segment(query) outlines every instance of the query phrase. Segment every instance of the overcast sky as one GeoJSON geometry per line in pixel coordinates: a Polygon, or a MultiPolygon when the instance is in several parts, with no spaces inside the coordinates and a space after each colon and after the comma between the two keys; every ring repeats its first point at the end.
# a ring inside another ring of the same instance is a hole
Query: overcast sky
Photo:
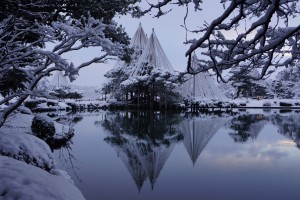
{"type": "MultiPolygon", "coordinates": [[[[185,69],[187,60],[185,54],[189,46],[183,44],[186,37],[186,31],[182,27],[186,9],[175,6],[172,11],[165,16],[158,18],[153,18],[153,16],[147,15],[139,19],[134,19],[129,16],[124,16],[115,18],[116,21],[124,26],[126,31],[131,38],[134,34],[138,27],[139,23],[141,23],[146,33],[149,37],[153,28],[166,54],[175,70],[180,71],[184,71],[185,69]]],[[[192,3],[189,12],[189,16],[187,21],[187,25],[191,30],[203,25],[204,20],[209,23],[223,12],[223,8],[219,0],[211,0],[202,5],[203,11],[195,13],[193,11],[192,3]]],[[[106,72],[115,64],[111,61],[106,64],[96,64],[81,70],[80,75],[74,83],[77,85],[92,85],[99,86],[106,81],[103,75],[106,72]]],[[[74,54],[70,55],[70,59],[75,63],[85,59],[86,56],[97,56],[97,52],[90,49],[78,55],[74,54]]],[[[194,35],[196,36],[189,35],[189,38],[194,37],[198,38],[201,36],[194,35]]]]}

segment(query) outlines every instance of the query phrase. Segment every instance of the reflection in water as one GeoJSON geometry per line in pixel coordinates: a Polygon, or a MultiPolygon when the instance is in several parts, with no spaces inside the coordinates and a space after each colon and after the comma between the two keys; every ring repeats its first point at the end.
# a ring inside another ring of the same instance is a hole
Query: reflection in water
{"type": "Polygon", "coordinates": [[[246,142],[250,138],[253,140],[257,139],[258,135],[266,124],[271,120],[272,124],[278,127],[278,133],[279,133],[294,141],[297,145],[298,148],[300,148],[300,124],[298,123],[300,120],[300,114],[295,114],[283,115],[278,115],[280,114],[266,116],[261,114],[256,114],[240,115],[232,119],[229,128],[235,131],[228,134],[233,138],[235,142],[246,142]]]}
{"type": "Polygon", "coordinates": [[[175,145],[177,143],[183,139],[182,135],[176,132],[175,126],[179,121],[179,115],[169,115],[171,116],[150,112],[135,112],[133,113],[125,112],[119,113],[107,113],[103,122],[102,125],[105,129],[109,131],[110,135],[105,138],[105,141],[113,146],[124,163],[134,180],[139,191],[140,191],[143,185],[144,181],[148,178],[153,188],[156,181],[164,165],[175,145]]]}
{"type": "Polygon", "coordinates": [[[297,147],[300,148],[300,118],[299,114],[292,114],[288,115],[275,115],[271,117],[271,119],[272,123],[278,127],[278,132],[283,135],[292,140],[296,143],[297,147]]]}
{"type": "Polygon", "coordinates": [[[66,129],[68,134],[62,135],[54,140],[53,139],[51,144],[48,143],[53,152],[53,150],[57,150],[57,152],[58,158],[60,163],[63,168],[72,170],[72,171],[76,178],[79,182],[82,182],[80,178],[77,174],[75,164],[74,166],[74,161],[76,161],[76,159],[72,152],[72,147],[73,141],[72,141],[74,134],[74,126],[79,123],[80,123],[83,118],[83,116],[72,112],[68,113],[54,113],[53,112],[46,114],[50,117],[57,122],[57,123],[62,125],[62,130],[58,130],[63,133],[65,128],[66,129]]]}
{"type": "MultiPolygon", "coordinates": [[[[88,199],[201,199],[296,199],[300,182],[300,173],[294,173],[300,165],[299,150],[293,146],[295,140],[299,147],[300,133],[300,116],[296,113],[275,115],[271,113],[257,114],[246,114],[231,116],[201,115],[192,117],[178,114],[163,114],[152,112],[103,112],[102,115],[83,115],[83,119],[75,127],[74,143],[70,145],[77,161],[73,163],[67,151],[63,152],[66,162],[70,162],[69,166],[65,165],[61,168],[68,170],[76,184],[88,199]],[[75,168],[83,183],[79,181],[70,166],[75,168]],[[151,191],[150,187],[144,187],[148,184],[157,189],[151,191]],[[185,163],[188,156],[194,165],[193,167],[191,162],[185,163]],[[195,164],[201,154],[201,163],[195,164]],[[134,182],[139,192],[135,188],[134,184],[126,184],[134,182]],[[252,139],[254,142],[245,142],[252,139]],[[288,194],[287,198],[282,194],[288,194]],[[234,143],[233,140],[241,144],[234,143]]],[[[61,156],[56,150],[56,157],[61,156]]],[[[63,161],[57,160],[63,165],[63,161]]]]}
{"type": "Polygon", "coordinates": [[[230,125],[229,123],[229,128],[233,130],[234,131],[229,133],[229,135],[233,138],[235,142],[245,142],[250,138],[253,140],[257,139],[257,138],[259,134],[263,128],[267,123],[267,117],[261,114],[246,114],[248,115],[243,114],[245,115],[240,115],[232,119],[230,125]]]}
{"type": "Polygon", "coordinates": [[[182,141],[187,152],[194,166],[200,155],[211,139],[219,129],[225,126],[230,129],[229,135],[233,138],[235,142],[246,142],[250,138],[255,141],[259,134],[267,123],[272,120],[273,124],[279,126],[279,132],[299,143],[300,139],[300,125],[295,125],[299,117],[298,115],[286,117],[280,115],[276,116],[271,115],[267,116],[260,114],[245,114],[232,117],[226,117],[209,115],[194,117],[187,117],[180,115],[166,115],[150,112],[119,112],[115,113],[106,113],[103,121],[96,121],[94,125],[103,127],[110,133],[104,140],[114,148],[130,173],[139,191],[140,191],[145,181],[148,179],[153,187],[166,161],[177,143],[182,141]]]}
{"type": "Polygon", "coordinates": [[[179,132],[183,133],[184,137],[183,143],[194,165],[195,165],[196,162],[199,156],[210,140],[219,129],[225,125],[225,124],[228,120],[228,118],[215,116],[204,116],[202,117],[195,117],[191,119],[186,119],[178,126],[179,128],[179,132]]]}

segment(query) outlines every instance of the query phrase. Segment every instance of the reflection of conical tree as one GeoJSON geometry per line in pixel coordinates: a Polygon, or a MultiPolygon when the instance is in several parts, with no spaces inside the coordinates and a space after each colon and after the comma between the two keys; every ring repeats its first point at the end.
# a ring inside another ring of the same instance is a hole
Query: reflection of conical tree
{"type": "Polygon", "coordinates": [[[195,164],[199,156],[210,140],[214,135],[221,127],[225,125],[225,124],[228,119],[223,117],[212,117],[206,116],[202,118],[195,118],[191,120],[187,120],[183,122],[179,125],[179,130],[183,133],[184,137],[184,141],[183,142],[186,149],[193,163],[194,164],[195,164]]]}
{"type": "Polygon", "coordinates": [[[168,119],[161,120],[159,115],[150,115],[146,113],[140,113],[136,114],[128,113],[117,113],[114,118],[113,115],[108,115],[102,126],[110,130],[110,135],[104,139],[115,148],[136,183],[138,190],[140,190],[143,185],[144,181],[148,178],[153,189],[153,187],[165,163],[172,151],[176,143],[182,139],[181,135],[174,132],[173,126],[172,124],[176,122],[168,119]],[[162,130],[158,135],[157,130],[162,130]],[[164,126],[168,127],[167,129],[159,126],[164,126]],[[110,127],[113,122],[114,128],[110,127]],[[157,121],[163,122],[165,123],[156,123],[157,121]],[[139,123],[143,124],[141,126],[137,125],[139,123]]]}
{"type": "Polygon", "coordinates": [[[250,126],[250,128],[249,133],[252,140],[256,140],[259,134],[266,124],[266,121],[259,121],[255,123],[250,126]]]}
{"type": "Polygon", "coordinates": [[[131,175],[139,191],[140,191],[143,185],[143,184],[147,177],[146,173],[141,164],[138,152],[139,151],[137,147],[134,143],[126,142],[120,145],[119,145],[111,143],[116,149],[118,153],[118,154],[125,165],[127,169],[131,175]]]}
{"type": "Polygon", "coordinates": [[[176,139],[173,143],[172,141],[170,145],[162,145],[158,147],[154,145],[149,144],[148,146],[142,145],[140,145],[140,156],[141,162],[146,172],[148,177],[151,184],[152,190],[153,188],[155,183],[166,161],[172,152],[177,140],[176,139]]]}

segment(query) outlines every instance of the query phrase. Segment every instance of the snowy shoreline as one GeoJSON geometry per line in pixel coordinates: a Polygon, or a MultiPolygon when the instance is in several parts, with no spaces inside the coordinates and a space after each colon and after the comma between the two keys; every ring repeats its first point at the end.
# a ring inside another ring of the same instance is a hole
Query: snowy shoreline
{"type": "MultiPolygon", "coordinates": [[[[116,101],[92,100],[75,100],[71,99],[63,100],[49,100],[40,98],[42,99],[29,100],[25,102],[25,106],[32,110],[34,112],[40,112],[63,111],[92,111],[112,109],[152,109],[149,106],[141,104],[140,106],[124,101],[116,101]]],[[[255,99],[244,99],[230,100],[226,99],[225,101],[215,100],[196,99],[192,99],[190,102],[179,103],[172,107],[168,107],[168,109],[179,110],[188,110],[192,107],[196,107],[199,109],[222,109],[220,108],[233,109],[237,108],[240,109],[300,109],[300,99],[263,99],[259,100],[255,99]]],[[[164,105],[159,105],[161,106],[157,106],[155,110],[164,109],[164,105]]]]}
{"type": "MultiPolygon", "coordinates": [[[[42,199],[57,200],[57,199],[64,200],[81,200],[85,199],[80,191],[74,184],[67,172],[57,168],[53,153],[48,144],[43,140],[33,135],[31,128],[33,118],[33,114],[24,107],[8,118],[7,121],[0,130],[0,199],[23,199],[38,200],[42,199]]],[[[62,129],[62,125],[55,122],[55,127],[58,132],[62,129]]]]}

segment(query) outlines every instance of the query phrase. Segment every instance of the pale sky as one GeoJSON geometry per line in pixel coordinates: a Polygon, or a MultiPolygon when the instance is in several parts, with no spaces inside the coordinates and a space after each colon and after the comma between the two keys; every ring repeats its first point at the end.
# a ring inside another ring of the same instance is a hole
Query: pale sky
{"type": "MultiPolygon", "coordinates": [[[[149,15],[147,15],[139,19],[134,19],[129,16],[125,16],[114,18],[118,23],[122,24],[129,36],[132,37],[137,29],[140,22],[141,23],[146,34],[150,36],[153,28],[167,56],[176,71],[184,71],[185,69],[187,60],[185,54],[189,46],[183,44],[185,40],[186,32],[182,27],[185,14],[185,8],[175,6],[170,13],[157,19],[149,15]]],[[[188,27],[192,29],[203,25],[204,21],[210,22],[218,16],[222,14],[223,10],[222,4],[219,3],[219,0],[211,0],[202,5],[203,11],[194,13],[192,5],[189,9],[188,27]]],[[[114,64],[113,60],[105,64],[96,64],[81,70],[77,79],[73,84],[78,85],[87,85],[100,86],[107,80],[103,76],[114,64]]],[[[97,52],[90,49],[85,52],[78,55],[74,54],[70,55],[70,59],[75,63],[78,62],[88,56],[96,56],[97,52]]],[[[200,36],[195,35],[194,37],[199,38],[200,36]]]]}

